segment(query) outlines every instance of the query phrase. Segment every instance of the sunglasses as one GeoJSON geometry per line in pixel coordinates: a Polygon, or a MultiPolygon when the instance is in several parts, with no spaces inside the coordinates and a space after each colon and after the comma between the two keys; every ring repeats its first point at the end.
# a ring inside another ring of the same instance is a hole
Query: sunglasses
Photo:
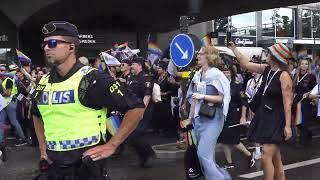
{"type": "Polygon", "coordinates": [[[47,44],[49,48],[53,48],[58,47],[56,46],[60,43],[64,43],[71,44],[73,43],[62,40],[50,39],[50,40],[42,42],[41,44],[41,48],[44,49],[47,44]]]}

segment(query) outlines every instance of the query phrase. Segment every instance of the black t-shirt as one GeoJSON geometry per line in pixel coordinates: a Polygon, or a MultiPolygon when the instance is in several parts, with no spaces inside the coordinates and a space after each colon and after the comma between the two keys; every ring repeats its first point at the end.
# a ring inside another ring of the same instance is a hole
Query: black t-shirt
{"type": "Polygon", "coordinates": [[[151,77],[147,74],[146,74],[142,71],[136,75],[131,75],[128,80],[127,82],[128,84],[128,89],[130,89],[130,91],[141,99],[143,99],[145,95],[146,96],[150,96],[152,95],[153,85],[151,79],[151,77]]]}
{"type": "Polygon", "coordinates": [[[296,79],[295,86],[295,93],[299,95],[303,95],[305,93],[309,92],[315,87],[317,83],[316,81],[316,77],[312,74],[302,74],[304,75],[299,74],[299,79],[296,79]]]}
{"type": "MultiPolygon", "coordinates": [[[[95,109],[99,109],[103,107],[107,107],[108,109],[112,109],[124,112],[130,109],[137,108],[145,108],[142,100],[131,95],[129,91],[120,85],[109,75],[105,73],[100,73],[96,70],[95,70],[84,76],[80,83],[79,90],[79,97],[80,101],[84,106],[89,107],[95,109]],[[112,88],[117,85],[118,89],[112,88]]],[[[75,150],[62,152],[52,151],[48,150],[47,152],[50,159],[59,164],[71,164],[75,163],[80,160],[83,153],[91,147],[87,147],[89,148],[84,148],[75,150]]],[[[54,83],[61,82],[69,78],[80,69],[83,65],[78,61],[69,72],[66,76],[62,77],[61,78],[54,68],[50,73],[49,79],[49,83],[54,83]]],[[[33,115],[34,115],[40,118],[42,117],[36,104],[35,99],[33,102],[33,115]]]]}
{"type": "Polygon", "coordinates": [[[27,89],[31,82],[29,82],[31,81],[25,78],[21,79],[23,80],[19,80],[17,84],[18,92],[24,95],[25,96],[29,95],[28,94],[27,89]]]}
{"type": "Polygon", "coordinates": [[[30,84],[31,83],[30,80],[26,79],[28,78],[23,78],[21,81],[21,82],[24,86],[25,87],[27,88],[30,84]]]}

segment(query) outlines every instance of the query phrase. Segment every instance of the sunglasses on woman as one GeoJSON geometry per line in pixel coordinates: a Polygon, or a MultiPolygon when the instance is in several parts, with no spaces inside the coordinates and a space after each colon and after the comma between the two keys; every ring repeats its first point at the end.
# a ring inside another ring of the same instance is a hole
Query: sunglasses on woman
{"type": "Polygon", "coordinates": [[[59,43],[64,43],[71,44],[71,42],[64,41],[64,40],[51,39],[47,41],[43,41],[41,44],[41,48],[44,49],[47,44],[49,48],[56,48],[59,43]]]}

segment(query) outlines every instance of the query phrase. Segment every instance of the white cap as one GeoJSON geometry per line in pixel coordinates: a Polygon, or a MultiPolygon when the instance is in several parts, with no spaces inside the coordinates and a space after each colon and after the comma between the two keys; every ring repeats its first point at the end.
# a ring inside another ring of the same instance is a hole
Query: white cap
{"type": "Polygon", "coordinates": [[[13,64],[12,64],[13,65],[9,65],[9,70],[15,70],[19,68],[15,65],[13,64]]]}

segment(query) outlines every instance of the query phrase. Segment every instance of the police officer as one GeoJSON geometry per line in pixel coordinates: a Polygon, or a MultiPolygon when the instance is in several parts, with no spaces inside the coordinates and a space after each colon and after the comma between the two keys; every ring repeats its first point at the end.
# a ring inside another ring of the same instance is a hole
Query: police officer
{"type": "Polygon", "coordinates": [[[41,160],[40,166],[42,171],[38,179],[62,179],[91,180],[105,179],[104,174],[103,159],[107,158],[113,154],[118,146],[122,143],[135,128],[142,117],[144,110],[144,105],[142,101],[130,95],[121,85],[108,75],[103,73],[99,73],[96,69],[81,64],[76,58],[76,53],[79,47],[78,30],[75,26],[67,22],[57,21],[53,21],[45,25],[42,30],[44,37],[42,45],[47,60],[53,67],[48,75],[43,76],[36,88],[34,96],[37,100],[33,109],[34,114],[33,119],[39,144],[41,160]],[[106,125],[106,114],[108,109],[115,109],[126,112],[123,120],[118,131],[109,141],[105,143],[106,125]]]}
{"type": "MultiPolygon", "coordinates": [[[[4,103],[5,108],[1,110],[0,115],[0,124],[4,124],[7,118],[9,119],[10,123],[14,128],[16,132],[19,137],[18,142],[14,145],[19,146],[25,145],[27,144],[25,136],[17,117],[16,108],[17,110],[17,100],[18,92],[17,83],[15,79],[15,71],[18,67],[14,65],[9,65],[9,73],[8,73],[6,78],[2,81],[3,94],[5,105],[4,103]]],[[[3,144],[5,139],[4,134],[4,129],[0,127],[0,144],[3,144]]]]}
{"type": "Polygon", "coordinates": [[[139,162],[142,167],[148,168],[153,166],[155,155],[154,151],[152,149],[150,144],[143,139],[143,136],[148,125],[152,117],[152,104],[150,103],[153,87],[152,81],[150,76],[145,73],[145,60],[141,57],[133,57],[131,64],[131,69],[132,75],[128,79],[127,84],[128,82],[128,87],[132,92],[134,94],[139,98],[143,100],[145,106],[147,107],[143,118],[139,124],[136,130],[130,135],[129,140],[129,144],[134,147],[139,157],[140,162],[139,162]]]}
{"type": "Polygon", "coordinates": [[[120,70],[122,74],[121,75],[118,79],[121,83],[127,84],[127,80],[130,78],[131,74],[131,60],[127,59],[125,59],[121,61],[121,65],[120,70]]]}

